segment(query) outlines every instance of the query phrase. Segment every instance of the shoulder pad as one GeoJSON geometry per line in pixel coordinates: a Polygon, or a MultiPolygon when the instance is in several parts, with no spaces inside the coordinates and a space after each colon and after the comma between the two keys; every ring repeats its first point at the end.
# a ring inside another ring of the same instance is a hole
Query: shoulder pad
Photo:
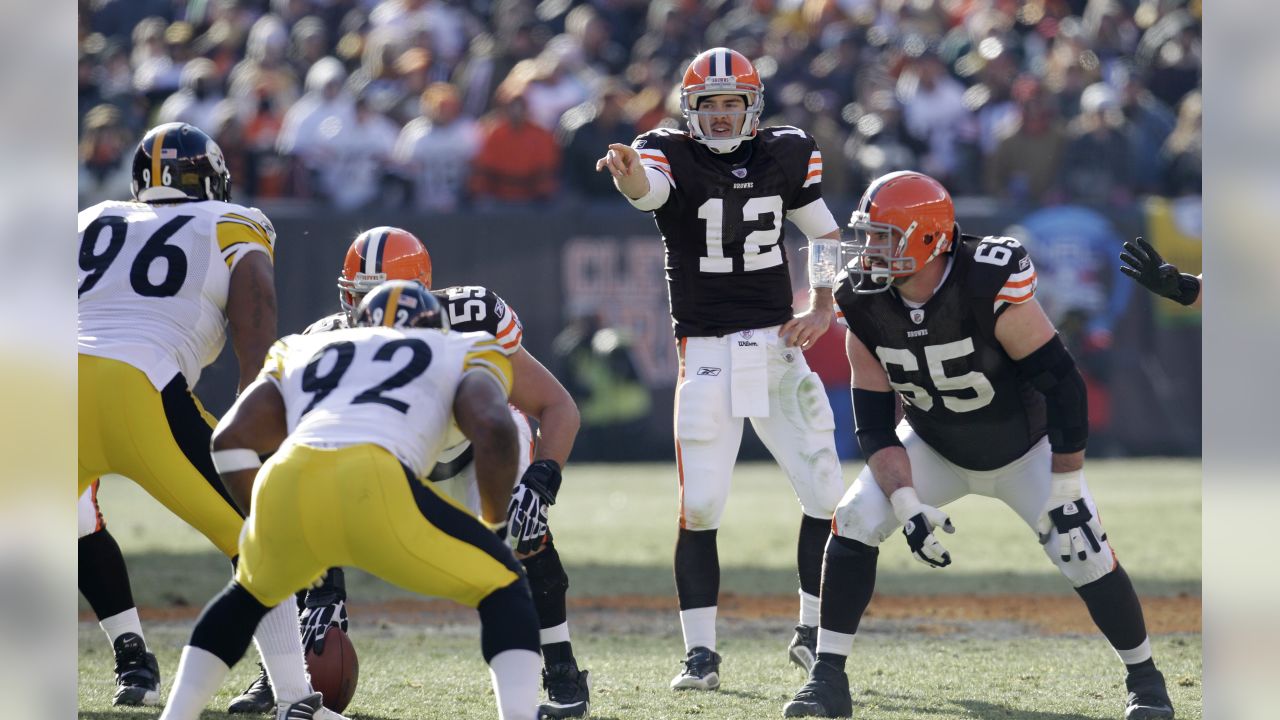
{"type": "Polygon", "coordinates": [[[307,335],[344,329],[349,328],[346,313],[340,312],[325,317],[313,323],[306,328],[299,334],[307,335]]]}
{"type": "Polygon", "coordinates": [[[980,238],[963,235],[957,249],[958,259],[963,258],[969,261],[969,289],[975,299],[992,301],[993,312],[999,313],[1006,305],[1027,302],[1033,298],[1036,286],[1036,272],[1029,254],[1017,239],[1009,237],[989,236],[980,238]]]}
{"type": "Polygon", "coordinates": [[[686,132],[665,128],[656,128],[636,137],[630,146],[637,149],[669,147],[682,142],[691,142],[692,140],[686,132]]]}
{"type": "Polygon", "coordinates": [[[792,126],[780,125],[760,129],[757,134],[763,142],[770,144],[800,145],[807,146],[816,144],[815,139],[803,129],[792,126]]]}

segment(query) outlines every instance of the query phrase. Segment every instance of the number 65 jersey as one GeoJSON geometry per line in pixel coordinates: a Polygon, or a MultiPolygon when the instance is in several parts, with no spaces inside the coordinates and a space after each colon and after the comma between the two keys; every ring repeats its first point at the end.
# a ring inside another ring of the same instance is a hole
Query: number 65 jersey
{"type": "Polygon", "coordinates": [[[108,201],[81,211],[78,216],[78,353],[118,360],[139,368],[159,391],[180,371],[190,387],[194,387],[203,368],[216,359],[225,342],[226,306],[231,276],[238,263],[253,252],[263,252],[273,259],[276,234],[270,222],[259,210],[217,200],[166,204],[108,201]]]}
{"type": "Polygon", "coordinates": [[[903,397],[907,422],[928,446],[956,465],[977,471],[997,469],[1022,456],[1047,433],[1044,397],[1018,375],[1014,363],[995,338],[995,322],[1011,305],[1030,301],[1034,296],[1036,272],[1026,251],[1012,238],[962,236],[951,253],[933,262],[951,262],[947,274],[931,299],[918,308],[906,305],[896,290],[864,295],[854,294],[847,271],[839,276],[835,296],[842,320],[883,366],[893,389],[903,397]]]}
{"type": "Polygon", "coordinates": [[[784,217],[803,222],[802,216],[791,217],[793,212],[819,202],[829,227],[801,227],[813,238],[838,229],[822,201],[821,186],[822,158],[814,139],[796,127],[780,126],[759,129],[755,137],[727,156],[716,156],[686,133],[662,129],[641,134],[633,143],[644,167],[658,170],[671,185],[667,201],[653,212],[666,249],[666,275],[676,337],[722,336],[739,330],[759,329],[783,324],[793,318],[791,282],[782,237],[784,217]]]}
{"type": "Polygon", "coordinates": [[[502,386],[505,395],[511,389],[512,367],[495,339],[487,333],[442,332],[431,329],[361,327],[281,338],[270,350],[260,376],[277,385],[285,402],[288,442],[323,448],[369,443],[385,448],[420,477],[425,477],[443,448],[452,419],[454,396],[463,378],[473,372],[486,373],[502,386]]]}

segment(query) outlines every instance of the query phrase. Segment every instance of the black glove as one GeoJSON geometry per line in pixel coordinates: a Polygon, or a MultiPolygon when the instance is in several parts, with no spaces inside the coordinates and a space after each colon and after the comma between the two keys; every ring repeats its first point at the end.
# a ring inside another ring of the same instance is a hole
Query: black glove
{"type": "Polygon", "coordinates": [[[1123,247],[1126,252],[1120,253],[1120,258],[1125,264],[1120,267],[1121,272],[1137,281],[1152,292],[1188,306],[1194,303],[1200,293],[1201,283],[1199,279],[1192,275],[1180,272],[1177,267],[1164,261],[1158,252],[1142,238],[1138,237],[1134,242],[1124,242],[1123,247]]]}
{"type": "Polygon", "coordinates": [[[299,618],[301,629],[304,654],[313,648],[317,655],[323,654],[325,642],[325,634],[330,626],[336,625],[345,633],[348,628],[348,619],[345,604],[346,596],[344,571],[340,568],[331,568],[319,586],[310,589],[305,597],[304,608],[299,618]]]}
{"type": "Polygon", "coordinates": [[[558,464],[552,460],[539,460],[530,465],[515,488],[508,509],[508,542],[517,554],[527,554],[538,550],[545,542],[548,531],[547,520],[548,508],[554,504],[561,481],[561,473],[558,464]]]}

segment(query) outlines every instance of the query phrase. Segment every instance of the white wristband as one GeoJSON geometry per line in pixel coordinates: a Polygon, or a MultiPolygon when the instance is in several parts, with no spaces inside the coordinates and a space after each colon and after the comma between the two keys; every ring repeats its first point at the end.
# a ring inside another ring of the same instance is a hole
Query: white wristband
{"type": "Polygon", "coordinates": [[[262,463],[257,453],[250,449],[241,448],[233,449],[216,450],[211,453],[213,464],[216,470],[220,475],[238,471],[254,469],[261,467],[262,463]]]}
{"type": "Polygon", "coordinates": [[[830,288],[834,286],[836,277],[841,267],[841,244],[839,240],[821,238],[815,239],[811,238],[809,242],[808,265],[808,277],[811,288],[830,288]]]}
{"type": "Polygon", "coordinates": [[[1081,498],[1083,485],[1083,470],[1076,470],[1067,472],[1051,473],[1050,506],[1056,507],[1068,502],[1081,498]]]}
{"type": "Polygon", "coordinates": [[[919,499],[914,487],[907,486],[900,488],[893,492],[889,499],[893,508],[895,515],[902,524],[915,515],[920,513],[923,505],[919,499]]]}

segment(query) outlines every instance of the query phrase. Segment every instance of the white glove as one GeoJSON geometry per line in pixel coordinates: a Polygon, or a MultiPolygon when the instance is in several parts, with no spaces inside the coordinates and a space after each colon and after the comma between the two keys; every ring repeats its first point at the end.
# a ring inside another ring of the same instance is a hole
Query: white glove
{"type": "Polygon", "coordinates": [[[1083,497],[1083,470],[1052,474],[1050,495],[1036,528],[1041,545],[1049,543],[1053,529],[1058,531],[1058,554],[1065,563],[1075,558],[1082,561],[1086,560],[1090,552],[1099,554],[1102,550],[1101,543],[1108,540],[1098,521],[1089,509],[1083,497]]]}
{"type": "Polygon", "coordinates": [[[935,527],[941,527],[946,533],[954,533],[955,529],[949,517],[939,509],[922,503],[913,487],[901,487],[889,497],[896,517],[903,525],[903,532],[913,556],[921,562],[932,567],[945,567],[951,563],[950,555],[933,534],[935,527]]]}

